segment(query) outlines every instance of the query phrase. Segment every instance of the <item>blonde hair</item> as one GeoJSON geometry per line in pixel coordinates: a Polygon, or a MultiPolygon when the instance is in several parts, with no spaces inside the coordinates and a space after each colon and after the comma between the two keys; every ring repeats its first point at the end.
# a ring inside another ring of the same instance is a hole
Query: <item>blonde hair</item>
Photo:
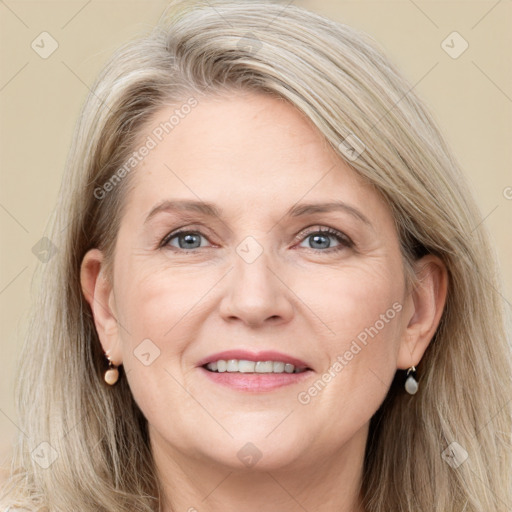
{"type": "Polygon", "coordinates": [[[367,512],[412,512],[431,510],[458,512],[511,511],[511,352],[506,333],[507,320],[494,254],[478,210],[456,162],[424,104],[370,36],[299,7],[268,2],[174,2],[151,33],[120,48],[100,74],[84,106],[74,135],[49,237],[59,250],[41,270],[41,283],[33,307],[19,375],[17,395],[21,431],[9,484],[5,489],[5,503],[36,510],[125,511],[157,511],[159,506],[159,489],[149,445],[145,419],[135,403],[123,373],[116,388],[106,386],[102,378],[106,365],[89,307],[80,289],[80,264],[85,253],[93,246],[105,251],[110,278],[115,241],[132,173],[127,173],[100,200],[97,193],[129,159],[152,115],[165,106],[223,91],[259,91],[288,101],[312,121],[329,144],[387,200],[395,219],[407,272],[415,259],[430,252],[442,258],[449,272],[448,298],[440,325],[418,368],[421,389],[413,398],[403,392],[403,372],[398,371],[387,397],[371,421],[362,491],[367,512]],[[57,457],[46,470],[30,454],[42,441],[50,444],[57,457]],[[365,149],[356,159],[348,159],[340,142],[360,139],[365,149]]]}

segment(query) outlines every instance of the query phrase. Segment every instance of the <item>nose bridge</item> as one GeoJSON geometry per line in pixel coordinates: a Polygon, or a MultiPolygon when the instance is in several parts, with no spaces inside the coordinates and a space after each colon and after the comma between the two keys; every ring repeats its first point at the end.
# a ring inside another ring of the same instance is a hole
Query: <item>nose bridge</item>
{"type": "Polygon", "coordinates": [[[241,283],[252,287],[254,292],[258,292],[258,295],[265,294],[272,296],[277,295],[271,291],[276,286],[275,277],[271,269],[274,262],[269,248],[263,246],[261,242],[257,240],[252,236],[248,236],[236,247],[235,268],[236,280],[240,280],[241,283]]]}
{"type": "Polygon", "coordinates": [[[255,325],[271,318],[275,321],[279,319],[288,321],[293,310],[286,288],[276,274],[276,269],[279,265],[276,261],[270,248],[263,246],[261,242],[252,236],[248,236],[236,246],[233,263],[234,267],[229,284],[229,289],[223,299],[221,311],[226,319],[236,317],[248,324],[255,325]]]}

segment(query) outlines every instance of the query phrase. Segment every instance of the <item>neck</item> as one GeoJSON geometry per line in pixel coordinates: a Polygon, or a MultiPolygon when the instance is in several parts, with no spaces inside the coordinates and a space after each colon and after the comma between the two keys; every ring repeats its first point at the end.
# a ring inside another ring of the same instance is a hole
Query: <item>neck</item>
{"type": "Polygon", "coordinates": [[[360,491],[362,479],[364,454],[368,430],[367,426],[337,451],[327,451],[316,458],[312,454],[302,455],[288,466],[271,468],[255,465],[251,468],[237,468],[225,466],[210,459],[198,459],[169,445],[153,431],[151,440],[156,468],[161,487],[161,512],[185,511],[190,512],[255,512],[263,510],[270,512],[295,512],[299,510],[321,512],[364,512],[360,491]]]}

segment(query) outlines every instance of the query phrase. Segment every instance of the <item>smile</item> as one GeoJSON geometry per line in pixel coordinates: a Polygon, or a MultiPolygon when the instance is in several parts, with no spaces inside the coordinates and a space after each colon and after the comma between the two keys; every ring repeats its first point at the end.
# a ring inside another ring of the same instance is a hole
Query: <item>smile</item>
{"type": "Polygon", "coordinates": [[[263,374],[302,373],[308,370],[308,368],[304,367],[303,368],[297,367],[292,364],[279,361],[256,361],[231,359],[227,360],[220,360],[206,364],[204,367],[209,371],[221,373],[225,372],[232,373],[252,373],[263,374]]]}

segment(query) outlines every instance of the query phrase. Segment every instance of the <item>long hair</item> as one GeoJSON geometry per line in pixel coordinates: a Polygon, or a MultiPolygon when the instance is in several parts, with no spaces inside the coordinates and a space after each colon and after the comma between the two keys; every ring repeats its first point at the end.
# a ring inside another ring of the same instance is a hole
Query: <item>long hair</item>
{"type": "Polygon", "coordinates": [[[102,378],[106,365],[89,306],[80,287],[80,264],[85,253],[94,246],[105,252],[109,277],[115,244],[127,190],[136,169],[125,165],[142,142],[140,135],[154,114],[168,104],[189,105],[217,92],[258,91],[286,100],[311,120],[338,154],[387,201],[394,217],[407,274],[416,258],[428,253],[441,257],[449,272],[448,297],[439,327],[417,369],[421,377],[421,388],[413,398],[400,390],[402,374],[399,370],[388,394],[371,421],[365,459],[362,491],[367,512],[449,511],[454,512],[510,512],[512,471],[511,356],[507,312],[502,298],[496,258],[477,207],[458,164],[426,106],[372,38],[362,32],[299,7],[268,2],[185,1],[172,3],[150,33],[121,47],[102,70],[83,107],[74,136],[48,237],[58,250],[40,269],[20,368],[16,396],[21,432],[4,501],[33,510],[97,512],[157,511],[159,506],[159,487],[149,445],[146,420],[134,401],[124,374],[115,388],[106,386],[102,378]],[[355,141],[360,153],[355,159],[346,148],[355,141]]]}

